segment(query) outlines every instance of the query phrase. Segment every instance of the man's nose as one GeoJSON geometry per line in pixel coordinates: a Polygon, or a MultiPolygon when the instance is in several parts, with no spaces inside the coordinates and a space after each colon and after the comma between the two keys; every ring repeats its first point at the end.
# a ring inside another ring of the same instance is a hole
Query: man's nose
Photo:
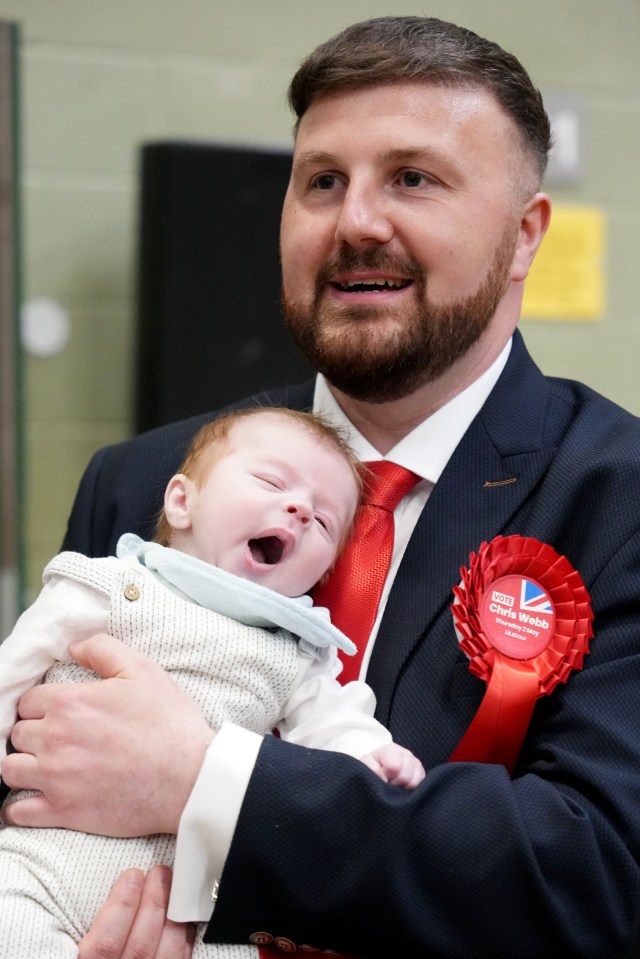
{"type": "Polygon", "coordinates": [[[362,184],[352,181],[346,191],[339,211],[335,237],[338,244],[345,243],[354,248],[366,247],[371,245],[388,243],[394,235],[394,228],[390,218],[389,206],[386,198],[379,188],[372,184],[362,184]]]}

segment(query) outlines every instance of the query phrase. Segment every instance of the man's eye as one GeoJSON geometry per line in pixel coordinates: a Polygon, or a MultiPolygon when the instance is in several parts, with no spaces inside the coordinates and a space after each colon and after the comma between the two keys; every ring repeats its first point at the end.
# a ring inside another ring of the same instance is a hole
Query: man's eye
{"type": "Polygon", "coordinates": [[[402,173],[401,180],[403,185],[409,187],[419,187],[425,182],[425,178],[423,174],[413,170],[409,170],[402,173]]]}
{"type": "Polygon", "coordinates": [[[314,184],[315,188],[321,190],[331,190],[334,186],[336,182],[336,177],[332,174],[322,174],[315,179],[314,184]]]}

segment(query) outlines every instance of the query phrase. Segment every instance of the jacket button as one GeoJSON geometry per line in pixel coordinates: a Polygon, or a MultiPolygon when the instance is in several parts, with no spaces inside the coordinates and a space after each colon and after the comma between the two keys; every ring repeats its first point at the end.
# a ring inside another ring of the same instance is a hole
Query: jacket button
{"type": "Polygon", "coordinates": [[[123,592],[125,598],[130,601],[134,601],[140,599],[140,589],[133,583],[125,585],[123,592]]]}
{"type": "Polygon", "coordinates": [[[292,953],[298,950],[294,942],[289,939],[284,937],[279,936],[274,939],[274,943],[281,951],[286,952],[292,953]]]}
{"type": "Polygon", "coordinates": [[[250,942],[256,945],[264,945],[269,944],[273,941],[273,937],[270,933],[262,931],[258,931],[251,934],[249,938],[250,942]]]}

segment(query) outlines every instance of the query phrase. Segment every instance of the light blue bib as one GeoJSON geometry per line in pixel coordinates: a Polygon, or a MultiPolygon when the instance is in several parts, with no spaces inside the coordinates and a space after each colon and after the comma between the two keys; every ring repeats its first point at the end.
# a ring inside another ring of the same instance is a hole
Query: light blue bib
{"type": "Polygon", "coordinates": [[[228,573],[208,563],[174,549],[144,541],[135,534],[127,533],[120,537],[116,552],[118,557],[135,556],[139,562],[174,586],[196,603],[249,626],[264,627],[283,627],[300,638],[302,647],[313,653],[313,647],[335,646],[350,656],[356,652],[356,646],[330,622],[328,609],[314,606],[310,596],[292,598],[286,597],[270,589],[228,573]]]}

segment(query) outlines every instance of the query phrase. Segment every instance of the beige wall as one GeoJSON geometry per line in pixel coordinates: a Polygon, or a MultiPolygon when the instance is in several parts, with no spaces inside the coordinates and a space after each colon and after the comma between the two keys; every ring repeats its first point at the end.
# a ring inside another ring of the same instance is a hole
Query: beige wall
{"type": "Polygon", "coordinates": [[[637,364],[640,342],[637,301],[636,253],[640,231],[640,179],[636,168],[640,147],[640,4],[635,0],[440,0],[431,4],[374,0],[326,0],[321,4],[292,0],[108,0],[0,0],[0,17],[21,23],[22,51],[24,298],[51,297],[62,305],[72,320],[72,334],[67,347],[53,358],[26,360],[27,491],[26,546],[29,588],[37,589],[42,566],[59,545],[76,484],[91,453],[101,445],[129,436],[138,148],[143,141],[172,137],[284,144],[289,142],[290,119],[282,99],[287,80],[299,59],[314,45],[351,21],[388,13],[429,13],[462,23],[498,41],[521,57],[543,90],[577,92],[585,99],[585,180],[578,188],[551,191],[555,201],[593,203],[605,211],[609,224],[606,263],[609,309],[599,324],[525,322],[523,332],[544,371],[581,378],[634,411],[640,412],[637,364]]]}

